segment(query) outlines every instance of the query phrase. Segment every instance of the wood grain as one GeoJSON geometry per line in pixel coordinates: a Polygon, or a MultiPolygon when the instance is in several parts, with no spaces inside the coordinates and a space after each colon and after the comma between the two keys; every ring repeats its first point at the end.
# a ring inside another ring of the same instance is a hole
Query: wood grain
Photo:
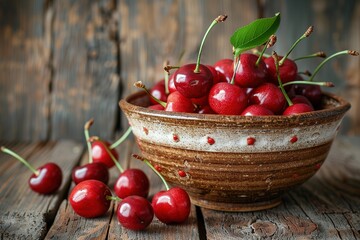
{"type": "MultiPolygon", "coordinates": [[[[31,191],[27,183],[31,173],[27,168],[10,156],[2,154],[0,156],[0,162],[6,162],[11,161],[16,163],[0,174],[0,181],[2,184],[0,190],[0,225],[0,231],[2,238],[9,239],[18,239],[22,238],[31,239],[39,239],[44,237],[55,217],[57,211],[62,200],[67,194],[72,167],[77,163],[82,152],[82,146],[72,141],[61,141],[57,143],[52,143],[23,146],[24,145],[13,146],[14,151],[21,150],[17,152],[25,158],[36,168],[50,161],[56,162],[63,171],[63,181],[61,187],[55,194],[49,195],[41,195],[31,191]]],[[[0,166],[4,167],[4,163],[0,166]]]]}
{"type": "Polygon", "coordinates": [[[0,105],[0,139],[12,141],[17,140],[45,140],[48,136],[48,126],[50,95],[48,90],[51,79],[51,74],[48,64],[50,56],[50,42],[48,25],[43,23],[48,16],[43,8],[44,0],[32,0],[24,2],[20,0],[12,1],[1,0],[0,5],[0,105]]]}
{"type": "Polygon", "coordinates": [[[118,110],[117,102],[119,97],[119,84],[116,40],[111,38],[113,1],[109,0],[99,1],[82,0],[78,1],[66,0],[68,1],[54,1],[52,8],[54,12],[53,27],[53,53],[52,64],[54,73],[52,82],[51,123],[51,139],[57,139],[62,138],[83,139],[83,124],[93,116],[95,123],[91,129],[92,134],[107,139],[112,138],[116,123],[116,114],[118,110]]]}

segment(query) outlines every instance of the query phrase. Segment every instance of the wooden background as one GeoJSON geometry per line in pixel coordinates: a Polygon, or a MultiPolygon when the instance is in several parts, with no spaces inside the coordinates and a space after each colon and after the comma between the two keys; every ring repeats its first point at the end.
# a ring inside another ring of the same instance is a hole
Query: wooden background
{"type": "MultiPolygon", "coordinates": [[[[19,140],[30,141],[68,138],[78,140],[83,139],[83,125],[89,118],[94,117],[95,123],[91,130],[91,134],[110,139],[125,127],[127,123],[118,106],[118,100],[136,90],[132,85],[136,81],[141,80],[149,86],[163,76],[162,65],[167,58],[172,63],[177,63],[179,57],[184,50],[183,62],[195,61],[202,36],[213,19],[221,13],[229,16],[226,22],[216,26],[210,34],[204,47],[202,58],[202,63],[213,64],[220,58],[232,58],[232,49],[229,43],[229,39],[234,30],[260,17],[269,17],[280,11],[282,15],[282,22],[277,34],[279,39],[275,48],[279,54],[284,54],[290,46],[311,24],[316,29],[309,39],[301,43],[291,56],[295,57],[322,50],[329,54],[346,49],[360,50],[360,0],[304,0],[300,1],[208,0],[147,0],[19,0],[0,0],[0,140],[19,140]]],[[[342,134],[353,135],[360,135],[360,57],[342,56],[330,62],[320,73],[319,80],[332,81],[337,85],[331,91],[340,94],[352,103],[352,108],[347,115],[343,123],[342,134]]],[[[299,70],[313,70],[317,60],[299,62],[299,70]]]]}

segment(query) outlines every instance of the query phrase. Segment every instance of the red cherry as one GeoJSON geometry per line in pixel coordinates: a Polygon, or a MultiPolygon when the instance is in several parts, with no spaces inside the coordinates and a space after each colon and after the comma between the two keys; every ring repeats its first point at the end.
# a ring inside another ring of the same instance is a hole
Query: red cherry
{"type": "Polygon", "coordinates": [[[165,110],[165,108],[160,104],[154,104],[156,105],[151,105],[147,108],[154,110],[165,110]]]}
{"type": "Polygon", "coordinates": [[[292,115],[304,113],[313,111],[314,109],[310,106],[308,104],[302,103],[297,103],[292,105],[288,107],[287,107],[283,113],[283,115],[292,115]]]}
{"type": "Polygon", "coordinates": [[[162,222],[167,224],[182,223],[187,220],[190,213],[191,208],[191,204],[189,196],[186,191],[178,187],[174,187],[169,190],[165,191],[161,191],[155,194],[152,201],[152,205],[154,210],[155,216],[162,222]]]}
{"type": "Polygon", "coordinates": [[[118,222],[124,227],[131,230],[142,230],[146,228],[152,221],[154,216],[154,212],[152,207],[150,203],[145,198],[138,196],[130,196],[123,199],[119,204],[116,211],[118,222]]]}
{"type": "Polygon", "coordinates": [[[195,104],[198,108],[202,108],[200,107],[208,105],[208,95],[203,96],[205,97],[197,98],[192,98],[191,101],[194,105],[195,104]]]}
{"type": "Polygon", "coordinates": [[[316,85],[312,85],[300,84],[299,85],[295,85],[295,91],[297,94],[305,96],[312,104],[315,108],[320,106],[321,104],[322,91],[320,86],[316,85]]]}
{"type": "Polygon", "coordinates": [[[274,115],[274,113],[270,110],[260,105],[251,105],[246,108],[245,109],[241,114],[241,115],[246,116],[259,116],[274,115]]]}
{"type": "Polygon", "coordinates": [[[248,103],[246,92],[246,90],[236,85],[225,82],[220,82],[212,87],[209,93],[209,105],[216,113],[226,115],[239,115],[244,110],[248,103]]]}
{"type": "Polygon", "coordinates": [[[215,69],[215,67],[210,65],[206,65],[206,66],[211,72],[213,76],[213,85],[219,82],[226,82],[226,79],[224,75],[215,69]]]}
{"type": "Polygon", "coordinates": [[[104,164],[109,168],[113,167],[115,163],[114,162],[108,152],[108,151],[113,155],[116,160],[118,160],[118,154],[116,150],[114,149],[109,149],[110,145],[110,143],[105,141],[99,140],[93,140],[91,145],[92,155],[93,162],[100,162],[104,164]]]}
{"type": "Polygon", "coordinates": [[[273,84],[271,83],[265,83],[256,88],[250,93],[249,98],[250,103],[253,104],[260,105],[270,110],[274,113],[277,114],[281,114],[286,105],[286,100],[283,94],[279,88],[273,84]]]}
{"type": "Polygon", "coordinates": [[[17,154],[9,149],[2,146],[1,151],[12,156],[21,162],[33,172],[28,181],[30,188],[34,191],[41,194],[50,194],[58,190],[61,185],[62,181],[62,176],[63,176],[61,168],[55,163],[50,162],[45,164],[37,169],[31,166],[27,161],[17,154]]]}
{"type": "Polygon", "coordinates": [[[199,67],[199,72],[194,72],[196,67],[196,63],[184,65],[177,70],[174,74],[174,81],[176,89],[184,96],[188,98],[199,98],[207,95],[209,91],[213,84],[213,76],[210,70],[204,65],[200,64],[199,67]]]}
{"type": "Polygon", "coordinates": [[[205,105],[207,106],[204,106],[197,110],[199,111],[196,111],[200,114],[216,114],[209,105],[205,105]]]}
{"type": "Polygon", "coordinates": [[[313,107],[312,104],[305,96],[301,95],[296,95],[291,98],[291,102],[294,104],[299,103],[303,103],[307,104],[312,107],[313,107]]]}
{"type": "Polygon", "coordinates": [[[168,85],[169,93],[171,93],[177,91],[176,86],[175,88],[174,77],[175,73],[171,75],[170,74],[168,85]]]}
{"type": "MultiPolygon", "coordinates": [[[[296,80],[298,74],[297,67],[296,63],[292,60],[288,58],[286,58],[284,62],[280,67],[279,65],[279,73],[282,83],[285,83],[296,80]]],[[[268,70],[270,82],[271,82],[277,85],[278,83],[276,68],[275,63],[273,57],[269,57],[264,60],[264,61],[268,70]]],[[[280,56],[278,57],[279,61],[283,58],[280,56]]]]}
{"type": "Polygon", "coordinates": [[[248,88],[253,88],[258,86],[265,82],[267,78],[268,74],[266,65],[261,59],[258,64],[257,66],[256,63],[259,57],[256,55],[248,53],[244,53],[240,55],[239,61],[235,77],[235,84],[241,87],[248,88]]]}
{"type": "Polygon", "coordinates": [[[142,196],[143,197],[147,197],[149,192],[149,186],[150,186],[148,177],[146,175],[142,170],[138,169],[128,169],[121,173],[114,186],[114,191],[117,196],[122,199],[132,195],[142,196]]]}
{"type": "Polygon", "coordinates": [[[49,162],[37,169],[38,173],[38,175],[34,174],[32,174],[29,180],[29,185],[32,190],[41,194],[49,194],[54,192],[58,190],[61,185],[62,181],[62,172],[60,168],[57,164],[49,162]]]}
{"type": "Polygon", "coordinates": [[[96,180],[87,180],[81,182],[74,187],[69,196],[69,201],[75,213],[83,217],[88,218],[92,218],[101,216],[105,214],[108,210],[110,206],[111,200],[108,198],[112,196],[111,191],[107,185],[100,181],[96,180]]]}
{"type": "MultiPolygon", "coordinates": [[[[164,79],[163,79],[159,81],[149,90],[150,94],[161,101],[166,102],[167,100],[167,95],[165,91],[165,83],[164,79]]],[[[150,97],[149,99],[150,99],[151,104],[159,104],[154,99],[150,97]]]]}
{"type": "Polygon", "coordinates": [[[179,112],[183,112],[192,113],[195,111],[195,107],[189,98],[187,98],[177,91],[173,92],[174,93],[169,94],[166,105],[165,110],[166,111],[179,112]]]}
{"type": "Polygon", "coordinates": [[[216,70],[217,71],[221,73],[223,77],[221,81],[222,82],[226,82],[230,83],[233,75],[234,68],[232,59],[222,59],[218,61],[213,65],[216,70]]]}
{"type": "Polygon", "coordinates": [[[73,180],[75,184],[77,184],[83,181],[92,179],[101,181],[102,182],[106,184],[108,183],[109,177],[109,171],[106,165],[100,162],[92,162],[94,163],[89,163],[85,165],[76,167],[72,170],[72,180],[73,180]]]}

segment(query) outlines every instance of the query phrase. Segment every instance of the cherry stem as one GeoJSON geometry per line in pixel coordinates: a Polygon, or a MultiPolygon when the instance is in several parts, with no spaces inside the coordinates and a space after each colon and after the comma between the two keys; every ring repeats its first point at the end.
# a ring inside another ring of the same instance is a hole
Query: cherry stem
{"type": "Polygon", "coordinates": [[[276,43],[276,39],[277,39],[275,35],[271,35],[267,42],[265,43],[264,47],[260,53],[259,51],[259,56],[257,60],[255,65],[258,66],[260,62],[260,61],[264,55],[266,49],[271,47],[276,43]]]}
{"type": "Polygon", "coordinates": [[[119,169],[120,173],[123,173],[124,171],[124,170],[120,164],[113,155],[108,147],[101,141],[100,142],[103,146],[109,155],[112,160],[115,164],[118,169],[119,169]]]}
{"type": "Polygon", "coordinates": [[[159,172],[160,171],[157,171],[147,159],[141,156],[136,154],[132,154],[133,157],[138,160],[142,161],[152,169],[160,178],[164,184],[167,191],[168,190],[170,189],[170,188],[168,184],[164,178],[159,172]]]}
{"type": "Polygon", "coordinates": [[[91,143],[89,140],[90,136],[89,135],[89,130],[91,126],[94,122],[93,118],[90,119],[90,120],[85,123],[84,128],[85,139],[87,144],[88,154],[89,159],[88,162],[91,163],[93,162],[92,156],[91,143]]]}
{"type": "Polygon", "coordinates": [[[236,64],[234,68],[234,71],[231,79],[230,84],[234,84],[235,80],[236,73],[238,68],[240,64],[240,56],[236,58],[233,60],[237,63],[236,64]]]}
{"type": "Polygon", "coordinates": [[[298,39],[297,40],[291,47],[285,56],[283,56],[283,57],[279,62],[279,66],[281,66],[292,51],[297,45],[299,42],[306,38],[311,34],[313,30],[313,26],[310,26],[304,34],[298,39]]]}
{"type": "Polygon", "coordinates": [[[213,21],[205,33],[205,35],[203,37],[199,50],[196,65],[196,69],[195,67],[194,73],[198,73],[200,72],[199,68],[200,66],[200,62],[203,46],[208,34],[213,27],[219,22],[224,22],[226,20],[227,16],[225,15],[221,15],[214,19],[213,21]]]}
{"type": "Polygon", "coordinates": [[[331,82],[321,82],[305,81],[300,80],[298,81],[293,81],[285,83],[282,85],[283,87],[294,84],[301,84],[312,85],[316,85],[328,87],[334,87],[335,85],[331,82]]]}
{"type": "Polygon", "coordinates": [[[280,76],[279,69],[279,65],[278,56],[276,52],[274,50],[272,55],[275,63],[277,76],[278,81],[279,85],[280,88],[289,106],[292,106],[293,104],[286,92],[283,86],[280,76]]]}
{"type": "Polygon", "coordinates": [[[125,133],[115,142],[111,145],[109,147],[110,150],[115,148],[119,146],[121,143],[125,141],[132,131],[132,129],[130,126],[125,133]]]}
{"type": "Polygon", "coordinates": [[[106,198],[106,200],[117,201],[118,202],[122,200],[122,199],[116,196],[111,196],[107,195],[106,198]]]}
{"type": "Polygon", "coordinates": [[[165,90],[165,94],[168,95],[169,93],[169,71],[167,71],[166,72],[165,67],[169,65],[169,61],[167,60],[163,62],[165,63],[163,65],[164,69],[164,76],[165,90]]]}
{"type": "Polygon", "coordinates": [[[295,59],[292,60],[295,61],[296,61],[304,59],[313,58],[319,57],[322,58],[326,58],[326,56],[325,52],[319,51],[321,52],[316,52],[316,53],[305,56],[299,57],[295,59]]]}
{"type": "Polygon", "coordinates": [[[312,75],[308,81],[313,81],[314,77],[325,64],[326,63],[333,58],[340,55],[348,54],[354,56],[358,56],[359,54],[359,52],[352,50],[345,50],[335,53],[322,61],[317,67],[314,71],[312,75]]]}
{"type": "Polygon", "coordinates": [[[166,106],[166,102],[164,102],[153,96],[148,90],[144,84],[140,81],[136,82],[134,84],[135,87],[143,89],[148,95],[158,103],[165,108],[166,106]]]}
{"type": "Polygon", "coordinates": [[[27,167],[37,176],[39,175],[39,171],[37,170],[32,166],[23,158],[14,152],[7,148],[3,146],[1,147],[1,151],[12,156],[18,160],[22,163],[27,167]]]}

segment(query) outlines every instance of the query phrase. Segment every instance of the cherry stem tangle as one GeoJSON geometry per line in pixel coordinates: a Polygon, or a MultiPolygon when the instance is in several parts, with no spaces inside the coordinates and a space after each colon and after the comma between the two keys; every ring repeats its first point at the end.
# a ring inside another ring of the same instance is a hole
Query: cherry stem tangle
{"type": "Polygon", "coordinates": [[[298,81],[293,81],[282,84],[283,87],[290,85],[297,84],[314,85],[317,85],[327,87],[334,87],[335,85],[331,82],[320,82],[306,81],[300,80],[298,81]]]}
{"type": "Polygon", "coordinates": [[[85,123],[84,128],[85,139],[87,144],[88,154],[89,159],[88,162],[91,163],[93,162],[92,156],[91,143],[89,140],[90,139],[89,130],[91,126],[94,122],[94,121],[95,120],[91,119],[85,123]]]}
{"type": "Polygon", "coordinates": [[[1,147],[1,151],[12,156],[21,162],[27,167],[37,176],[39,175],[39,171],[38,171],[32,166],[23,158],[14,152],[7,148],[3,146],[1,147]]]}
{"type": "Polygon", "coordinates": [[[271,35],[267,42],[265,44],[261,52],[259,52],[259,56],[255,64],[257,66],[259,65],[260,61],[264,55],[265,54],[265,50],[271,47],[275,44],[277,39],[276,35],[271,35]]]}
{"type": "Polygon", "coordinates": [[[132,131],[132,129],[130,126],[123,135],[115,142],[109,146],[109,148],[110,150],[115,148],[119,146],[121,143],[125,141],[132,131]]]}
{"type": "Polygon", "coordinates": [[[170,188],[168,184],[164,178],[160,173],[160,172],[155,169],[157,168],[154,168],[152,164],[145,158],[141,156],[136,154],[132,154],[133,157],[138,160],[142,161],[152,169],[160,178],[164,184],[166,189],[167,190],[171,189],[170,188]]]}
{"type": "Polygon", "coordinates": [[[224,22],[226,20],[227,16],[225,15],[221,15],[214,19],[213,21],[205,33],[205,34],[202,40],[199,50],[196,65],[196,69],[195,67],[194,73],[198,73],[200,72],[199,68],[200,66],[200,62],[203,46],[208,34],[213,27],[219,22],[224,22]]]}
{"type": "Polygon", "coordinates": [[[306,56],[299,57],[292,60],[295,61],[296,61],[304,59],[313,58],[319,57],[321,58],[325,58],[327,57],[325,52],[319,51],[321,52],[317,52],[306,56]]]}

